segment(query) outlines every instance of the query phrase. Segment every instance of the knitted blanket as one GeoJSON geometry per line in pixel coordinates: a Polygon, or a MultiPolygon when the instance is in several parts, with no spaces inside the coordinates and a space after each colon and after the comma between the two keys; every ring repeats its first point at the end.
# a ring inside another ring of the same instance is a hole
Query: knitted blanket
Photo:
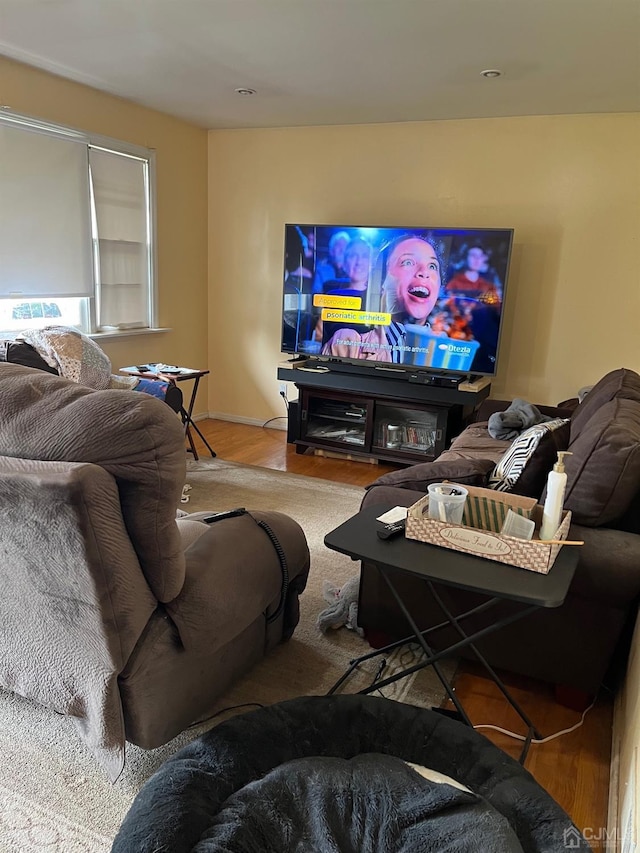
{"type": "Polygon", "coordinates": [[[55,368],[61,376],[79,384],[98,390],[108,389],[111,384],[111,362],[105,352],[90,338],[74,328],[63,326],[49,326],[42,329],[27,330],[20,333],[18,338],[31,345],[51,367],[55,368]]]}

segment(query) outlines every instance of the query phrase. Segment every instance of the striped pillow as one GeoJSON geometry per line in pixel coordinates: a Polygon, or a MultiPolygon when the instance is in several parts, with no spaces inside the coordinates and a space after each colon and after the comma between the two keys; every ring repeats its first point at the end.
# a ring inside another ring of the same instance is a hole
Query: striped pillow
{"type": "Polygon", "coordinates": [[[546,482],[546,478],[556,459],[557,450],[567,448],[569,419],[559,418],[537,424],[525,430],[515,439],[497,464],[489,477],[488,487],[496,490],[527,494],[536,498],[540,496],[546,482]],[[542,481],[524,490],[518,489],[518,482],[523,477],[526,467],[533,463],[536,452],[545,445],[545,458],[536,479],[542,481]],[[563,440],[559,440],[558,431],[561,431],[563,440]],[[552,438],[553,442],[544,442],[548,438],[552,438]]]}

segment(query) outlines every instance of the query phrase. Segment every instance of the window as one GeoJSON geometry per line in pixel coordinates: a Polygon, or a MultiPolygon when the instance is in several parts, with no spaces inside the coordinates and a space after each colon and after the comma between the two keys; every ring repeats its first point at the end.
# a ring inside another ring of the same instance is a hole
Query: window
{"type": "Polygon", "coordinates": [[[53,301],[35,300],[31,301],[4,299],[0,300],[0,336],[4,332],[15,332],[26,329],[36,328],[51,324],[74,326],[84,330],[82,304],[84,300],[75,298],[69,298],[53,301]]]}
{"type": "Polygon", "coordinates": [[[154,159],[152,151],[11,114],[0,114],[0,332],[39,327],[54,323],[76,326],[86,333],[151,328],[156,325],[153,210],[154,159]]]}

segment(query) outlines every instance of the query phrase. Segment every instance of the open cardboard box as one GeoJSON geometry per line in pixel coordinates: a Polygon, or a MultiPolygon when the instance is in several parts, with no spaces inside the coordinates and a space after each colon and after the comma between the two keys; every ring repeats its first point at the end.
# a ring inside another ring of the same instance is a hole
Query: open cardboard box
{"type": "MultiPolygon", "coordinates": [[[[439,521],[427,516],[429,500],[427,495],[408,508],[405,535],[409,538],[468,553],[540,573],[549,573],[562,545],[556,544],[552,545],[538,539],[543,508],[532,499],[480,487],[463,486],[469,493],[468,504],[474,503],[474,511],[470,516],[477,520],[482,515],[481,522],[484,528],[439,521]],[[498,532],[508,509],[512,509],[520,514],[533,519],[536,525],[534,539],[526,540],[502,534],[498,532]]],[[[563,511],[561,523],[553,538],[558,540],[567,539],[571,518],[571,511],[563,511]]],[[[465,519],[470,517],[469,507],[465,507],[465,519]]]]}

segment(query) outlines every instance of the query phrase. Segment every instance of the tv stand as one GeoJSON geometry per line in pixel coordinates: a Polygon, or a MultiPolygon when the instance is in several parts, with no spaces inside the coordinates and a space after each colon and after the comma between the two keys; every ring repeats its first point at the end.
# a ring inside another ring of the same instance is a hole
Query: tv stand
{"type": "Polygon", "coordinates": [[[361,368],[359,372],[336,369],[333,362],[312,359],[293,364],[286,362],[278,366],[278,380],[295,383],[300,397],[289,405],[288,441],[295,444],[298,453],[304,453],[309,448],[324,448],[367,457],[407,464],[434,459],[447,447],[451,439],[471,421],[474,411],[490,393],[490,377],[461,376],[455,383],[440,384],[441,376],[424,371],[415,371],[426,375],[412,380],[412,372],[391,367],[380,369],[376,366],[361,368]],[[438,378],[436,382],[424,381],[427,377],[438,378]]]}

